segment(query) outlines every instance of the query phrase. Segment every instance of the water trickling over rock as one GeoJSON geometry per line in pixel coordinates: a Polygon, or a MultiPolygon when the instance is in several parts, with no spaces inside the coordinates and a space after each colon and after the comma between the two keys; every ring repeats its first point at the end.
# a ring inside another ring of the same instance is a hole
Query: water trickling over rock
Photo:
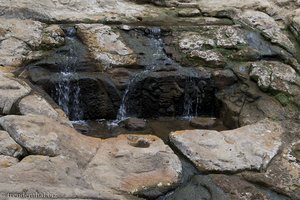
{"type": "Polygon", "coordinates": [[[72,81],[76,75],[78,60],[78,56],[79,58],[78,52],[76,48],[76,41],[75,37],[76,33],[75,29],[70,28],[66,30],[67,34],[66,41],[69,47],[67,51],[64,52],[64,59],[61,66],[61,71],[58,76],[59,81],[55,85],[54,90],[51,94],[59,105],[69,117],[70,119],[75,120],[81,120],[83,116],[82,108],[80,106],[80,88],[78,83],[73,83],[72,81]]]}
{"type": "Polygon", "coordinates": [[[214,87],[209,74],[204,72],[202,73],[197,70],[183,67],[168,57],[164,51],[164,45],[161,37],[162,31],[157,27],[141,30],[137,29],[124,33],[123,36],[128,43],[137,52],[139,52],[139,65],[144,66],[144,70],[134,75],[130,80],[127,88],[124,93],[121,105],[118,112],[117,121],[121,121],[130,116],[149,118],[163,116],[182,116],[189,119],[194,116],[203,115],[215,115],[214,106],[215,102],[214,97],[214,87]]]}

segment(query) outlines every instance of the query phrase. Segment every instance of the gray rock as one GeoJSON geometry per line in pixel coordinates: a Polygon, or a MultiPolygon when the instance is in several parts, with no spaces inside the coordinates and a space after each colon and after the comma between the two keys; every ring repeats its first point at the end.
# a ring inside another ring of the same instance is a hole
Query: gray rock
{"type": "Polygon", "coordinates": [[[21,66],[24,61],[29,59],[29,53],[31,52],[31,48],[36,48],[40,45],[41,41],[42,34],[43,24],[40,22],[29,20],[13,19],[1,18],[0,31],[0,65],[6,67],[6,68],[11,67],[17,67],[21,66]]]}
{"type": "Polygon", "coordinates": [[[90,1],[82,0],[70,1],[58,0],[60,1],[52,0],[44,0],[42,3],[38,0],[31,1],[29,2],[25,0],[19,1],[20,0],[15,0],[8,2],[5,0],[1,0],[0,4],[4,10],[1,10],[1,16],[28,19],[33,19],[41,21],[52,22],[70,22],[75,23],[79,21],[85,22],[96,22],[100,20],[112,20],[117,21],[123,19],[133,18],[135,15],[141,14],[150,12],[144,8],[144,6],[135,4],[135,3],[129,1],[117,0],[119,1],[103,0],[99,1],[95,0],[90,1]]]}
{"type": "Polygon", "coordinates": [[[216,126],[216,120],[215,118],[201,117],[194,117],[190,122],[191,126],[192,126],[199,129],[205,129],[212,128],[215,124],[216,126]]]}
{"type": "Polygon", "coordinates": [[[146,121],[143,119],[134,118],[130,118],[126,120],[125,123],[125,127],[129,130],[136,131],[140,130],[144,130],[146,127],[146,121]]]}
{"type": "Polygon", "coordinates": [[[185,8],[187,9],[182,9],[178,12],[178,16],[181,17],[195,17],[201,15],[201,13],[199,9],[191,9],[185,8]]]}
{"type": "Polygon", "coordinates": [[[13,157],[17,158],[21,157],[25,155],[25,152],[21,146],[14,141],[6,131],[0,131],[0,155],[10,156],[13,157]]]}
{"type": "Polygon", "coordinates": [[[179,131],[171,133],[170,138],[171,142],[202,171],[216,171],[220,172],[229,171],[233,172],[246,169],[255,170],[265,169],[268,164],[277,153],[281,144],[281,137],[283,130],[280,125],[271,121],[265,120],[258,123],[233,130],[219,132],[215,131],[201,130],[179,131]]]}
{"type": "Polygon", "coordinates": [[[36,95],[31,95],[24,97],[19,103],[19,109],[21,114],[24,115],[32,114],[39,115],[44,115],[54,119],[56,119],[58,118],[58,114],[54,109],[45,99],[40,96],[36,95]]]}
{"type": "Polygon", "coordinates": [[[210,175],[211,180],[212,178],[213,183],[228,195],[229,199],[234,200],[250,199],[261,200],[290,200],[289,198],[283,195],[277,194],[277,193],[265,188],[260,188],[255,185],[248,182],[241,177],[232,175],[214,174],[215,175],[210,175]]]}
{"type": "Polygon", "coordinates": [[[297,50],[295,50],[295,46],[290,40],[286,34],[280,29],[280,27],[272,17],[265,13],[259,11],[247,10],[239,15],[238,16],[242,22],[243,22],[253,28],[255,28],[260,31],[267,38],[271,40],[271,42],[279,45],[283,47],[288,51],[293,53],[297,50]]]}
{"type": "Polygon", "coordinates": [[[213,78],[215,82],[217,88],[222,89],[235,83],[236,81],[237,83],[237,78],[235,74],[230,70],[228,69],[224,69],[226,70],[217,70],[213,72],[213,78]]]}
{"type": "Polygon", "coordinates": [[[31,155],[31,156],[26,157],[20,162],[8,168],[0,168],[0,194],[19,193],[27,192],[27,194],[42,193],[54,195],[57,198],[75,199],[79,198],[86,199],[94,199],[98,198],[111,199],[115,199],[113,194],[110,194],[106,191],[97,192],[82,179],[81,178],[82,174],[76,163],[61,156],[56,157],[40,156],[35,156],[31,155]]]}
{"type": "Polygon", "coordinates": [[[165,198],[162,199],[166,200],[184,200],[182,199],[191,200],[202,200],[206,199],[219,200],[228,200],[230,199],[228,195],[217,186],[209,176],[205,176],[199,175],[198,176],[194,176],[189,183],[184,186],[180,187],[174,191],[175,192],[169,195],[165,198]]]}
{"type": "MultiPolygon", "coordinates": [[[[273,160],[269,165],[266,171],[262,173],[253,173],[247,172],[243,173],[243,177],[245,177],[249,181],[256,183],[264,184],[266,186],[280,193],[285,194],[294,199],[300,199],[300,169],[299,158],[297,152],[299,152],[299,141],[290,144],[286,147],[285,147],[280,155],[276,156],[273,160]]],[[[299,123],[298,126],[299,129],[299,123]]]]}
{"type": "Polygon", "coordinates": [[[288,93],[293,95],[298,94],[299,88],[299,76],[298,76],[296,71],[290,66],[279,62],[272,62],[265,61],[261,62],[257,62],[252,64],[252,67],[250,73],[251,78],[255,80],[260,88],[265,91],[270,90],[288,93]]]}
{"type": "Polygon", "coordinates": [[[5,75],[0,75],[0,113],[5,114],[10,114],[11,109],[15,102],[21,98],[22,97],[30,93],[31,89],[26,83],[17,81],[17,80],[10,78],[3,76],[5,75]]]}

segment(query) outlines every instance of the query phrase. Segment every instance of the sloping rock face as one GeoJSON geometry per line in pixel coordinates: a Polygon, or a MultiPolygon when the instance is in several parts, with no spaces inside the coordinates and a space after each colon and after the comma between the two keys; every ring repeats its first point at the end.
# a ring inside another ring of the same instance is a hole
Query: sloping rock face
{"type": "MultiPolygon", "coordinates": [[[[14,1],[8,2],[4,0],[1,0],[1,15],[12,17],[23,18],[31,18],[42,21],[47,21],[51,22],[56,21],[70,21],[74,22],[84,20],[90,21],[97,20],[104,20],[105,18],[114,17],[118,16],[120,14],[129,18],[134,16],[138,14],[144,10],[144,8],[135,4],[124,1],[107,1],[109,0],[101,1],[94,0],[90,1],[83,0],[69,1],[65,1],[47,0],[42,2],[38,1],[33,1],[29,2],[25,0],[19,1],[14,1]],[[47,8],[46,10],[43,8],[47,8]]],[[[118,20],[113,18],[112,20],[118,20]]]]}
{"type": "Polygon", "coordinates": [[[219,132],[215,131],[199,130],[183,131],[173,132],[170,137],[171,142],[186,156],[196,165],[199,170],[204,171],[216,171],[220,172],[225,171],[229,171],[233,172],[248,169],[257,170],[261,170],[265,169],[270,161],[277,153],[281,144],[281,134],[284,132],[280,125],[270,121],[262,121],[260,123],[243,127],[235,130],[219,132]]]}
{"type": "Polygon", "coordinates": [[[86,24],[80,24],[76,26],[79,36],[83,42],[89,49],[92,55],[93,59],[99,62],[103,68],[107,68],[115,66],[126,66],[135,65],[137,61],[136,56],[131,49],[124,44],[120,39],[120,33],[113,31],[111,27],[104,25],[100,24],[96,25],[86,24]]]}
{"type": "Polygon", "coordinates": [[[0,118],[0,122],[1,126],[5,129],[16,142],[22,146],[27,150],[29,154],[36,155],[54,156],[61,155],[67,156],[77,160],[79,165],[84,165],[92,158],[96,151],[98,146],[97,141],[79,134],[73,129],[64,125],[63,125],[56,121],[45,116],[38,115],[18,116],[11,115],[0,118]]]}

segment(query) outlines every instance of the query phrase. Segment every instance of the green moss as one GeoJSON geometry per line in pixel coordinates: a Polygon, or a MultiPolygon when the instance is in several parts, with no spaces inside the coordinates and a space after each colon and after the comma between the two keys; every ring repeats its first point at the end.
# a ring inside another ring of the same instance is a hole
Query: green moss
{"type": "Polygon", "coordinates": [[[282,93],[277,93],[279,94],[275,95],[275,98],[284,106],[288,105],[290,101],[290,97],[289,97],[286,95],[282,93]]]}

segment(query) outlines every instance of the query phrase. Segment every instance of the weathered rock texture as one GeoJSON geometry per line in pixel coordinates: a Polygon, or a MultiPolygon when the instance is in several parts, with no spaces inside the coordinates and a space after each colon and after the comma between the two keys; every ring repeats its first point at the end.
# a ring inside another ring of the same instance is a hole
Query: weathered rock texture
{"type": "Polygon", "coordinates": [[[22,148],[14,143],[11,138],[12,138],[26,150],[31,155],[26,157],[19,163],[13,162],[12,158],[3,157],[0,162],[1,179],[0,180],[0,192],[18,192],[22,190],[44,192],[46,191],[54,194],[61,198],[91,198],[126,199],[117,195],[138,194],[154,197],[158,196],[172,188],[176,187],[180,180],[182,171],[181,162],[171,149],[171,148],[164,144],[162,140],[154,136],[130,135],[124,135],[114,138],[103,140],[87,137],[78,133],[73,129],[45,116],[38,115],[16,116],[13,115],[0,118],[0,125],[10,134],[3,132],[5,138],[10,141],[16,147],[15,151],[12,147],[1,146],[1,153],[16,156],[21,153],[22,148]],[[17,183],[17,187],[11,187],[17,183]],[[23,174],[24,170],[26,170],[26,175],[23,174]]]}
{"type": "Polygon", "coordinates": [[[266,120],[253,125],[245,126],[241,128],[233,130],[220,132],[215,131],[201,130],[179,131],[171,133],[170,138],[171,142],[202,171],[217,171],[221,172],[228,171],[236,171],[248,169],[255,170],[260,170],[265,169],[270,161],[277,153],[281,144],[281,134],[283,133],[283,129],[277,123],[266,120]]]}
{"type": "Polygon", "coordinates": [[[22,82],[14,79],[8,78],[3,75],[0,75],[0,110],[1,114],[10,114],[12,107],[17,100],[22,97],[30,93],[31,89],[25,82],[22,82]]]}

